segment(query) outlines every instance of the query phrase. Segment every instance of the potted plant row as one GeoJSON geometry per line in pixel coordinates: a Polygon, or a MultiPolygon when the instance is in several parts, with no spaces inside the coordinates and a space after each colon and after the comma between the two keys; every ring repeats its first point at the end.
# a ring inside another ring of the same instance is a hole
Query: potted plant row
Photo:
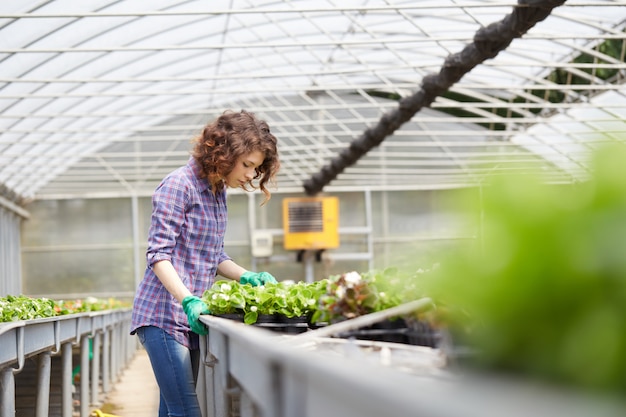
{"type": "MultiPolygon", "coordinates": [[[[218,316],[290,333],[295,327],[297,332],[330,324],[387,309],[423,296],[419,287],[420,277],[416,275],[408,276],[402,275],[396,268],[389,268],[383,271],[374,271],[362,274],[354,271],[332,276],[312,283],[287,281],[255,287],[235,281],[219,280],[203,294],[203,298],[212,314],[218,316]]],[[[367,340],[375,340],[432,346],[436,346],[437,338],[426,317],[408,316],[404,317],[394,317],[381,323],[340,335],[342,337],[354,337],[367,340]]],[[[426,272],[419,270],[417,274],[426,272]]]]}
{"type": "Polygon", "coordinates": [[[93,297],[88,297],[84,299],[66,300],[54,300],[42,297],[38,298],[21,295],[8,295],[4,297],[0,297],[0,322],[8,322],[46,318],[71,314],[106,310],[125,307],[125,305],[122,301],[111,298],[107,299],[101,299],[93,297]]]}
{"type": "MultiPolygon", "coordinates": [[[[318,308],[313,317],[314,321],[333,323],[384,310],[424,297],[426,292],[422,286],[426,276],[432,269],[418,269],[411,273],[400,272],[396,267],[378,271],[371,271],[364,273],[350,272],[329,277],[326,283],[326,292],[322,294],[318,302],[318,308]]],[[[367,340],[391,342],[433,347],[437,347],[440,343],[441,335],[436,325],[436,317],[433,309],[417,314],[411,314],[400,317],[392,317],[369,326],[342,333],[340,337],[367,340]]]]}
{"type": "Polygon", "coordinates": [[[311,283],[288,281],[254,287],[249,284],[241,284],[236,281],[219,280],[215,282],[211,288],[205,291],[202,298],[213,315],[236,320],[265,327],[286,328],[303,327],[305,331],[312,315],[317,308],[318,299],[325,288],[325,280],[311,283]]]}

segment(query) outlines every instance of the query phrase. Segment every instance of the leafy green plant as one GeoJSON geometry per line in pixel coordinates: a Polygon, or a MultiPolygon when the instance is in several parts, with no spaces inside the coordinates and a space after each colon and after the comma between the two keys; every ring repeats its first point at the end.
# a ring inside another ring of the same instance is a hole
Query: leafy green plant
{"type": "Polygon", "coordinates": [[[245,324],[252,324],[256,323],[260,315],[279,315],[290,318],[311,314],[317,307],[317,301],[322,290],[325,286],[325,281],[318,281],[313,283],[282,281],[276,284],[268,284],[264,286],[253,287],[248,284],[241,284],[236,281],[220,280],[215,282],[211,288],[204,292],[202,297],[211,313],[216,315],[229,314],[243,314],[245,324]]]}
{"type": "Polygon", "coordinates": [[[383,310],[424,297],[425,293],[421,286],[422,276],[427,270],[419,269],[410,274],[395,268],[388,268],[383,270],[375,270],[359,273],[354,271],[329,277],[327,283],[325,291],[319,299],[319,307],[313,318],[313,322],[335,322],[356,317],[374,312],[383,310]]]}
{"type": "Polygon", "coordinates": [[[395,268],[389,268],[382,271],[372,271],[361,274],[354,272],[337,275],[311,283],[287,281],[256,287],[229,280],[218,280],[204,293],[202,298],[213,315],[242,314],[246,324],[255,324],[261,315],[276,315],[288,318],[309,316],[311,323],[334,322],[385,309],[423,297],[423,291],[420,286],[420,277],[425,271],[419,270],[411,275],[405,275],[395,268]]]}
{"type": "Polygon", "coordinates": [[[378,294],[368,280],[363,278],[358,272],[354,271],[329,277],[325,294],[320,297],[319,302],[320,305],[317,313],[314,317],[314,321],[324,321],[333,322],[356,317],[374,311],[379,300],[378,294]]]}
{"type": "Polygon", "coordinates": [[[92,311],[98,311],[124,307],[125,303],[111,298],[106,300],[90,297],[85,299],[67,300],[60,300],[56,301],[48,298],[34,298],[23,295],[8,295],[0,298],[0,322],[7,322],[25,320],[31,320],[92,311]]]}
{"type": "Polygon", "coordinates": [[[55,301],[44,298],[32,298],[21,295],[17,296],[9,295],[0,299],[0,307],[2,322],[7,322],[25,320],[30,320],[40,318],[52,317],[56,315],[55,306],[55,301]]]}

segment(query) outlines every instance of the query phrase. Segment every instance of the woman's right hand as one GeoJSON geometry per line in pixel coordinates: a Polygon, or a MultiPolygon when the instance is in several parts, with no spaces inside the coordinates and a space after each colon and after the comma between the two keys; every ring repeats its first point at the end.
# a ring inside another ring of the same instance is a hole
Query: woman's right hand
{"type": "Polygon", "coordinates": [[[182,300],[183,309],[187,317],[191,330],[200,335],[204,335],[208,334],[207,327],[198,320],[201,314],[211,314],[205,302],[197,296],[189,295],[182,300]]]}

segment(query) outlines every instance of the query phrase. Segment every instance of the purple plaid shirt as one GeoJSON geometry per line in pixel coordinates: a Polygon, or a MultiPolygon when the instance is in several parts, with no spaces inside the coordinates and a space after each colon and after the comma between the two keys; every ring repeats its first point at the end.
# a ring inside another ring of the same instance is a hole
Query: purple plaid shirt
{"type": "Polygon", "coordinates": [[[199,178],[199,167],[192,157],[186,165],[176,170],[163,179],[152,197],[153,208],[148,240],[147,259],[147,267],[143,279],[139,285],[135,296],[131,324],[131,335],[138,328],[144,326],[156,326],[166,331],[180,343],[192,349],[198,349],[198,336],[190,330],[186,316],[181,305],[165,288],[152,270],[152,266],[157,262],[163,260],[170,260],[185,285],[194,295],[201,296],[214,282],[218,266],[221,262],[230,259],[224,251],[224,237],[227,221],[226,190],[214,195],[207,180],[199,178]]]}

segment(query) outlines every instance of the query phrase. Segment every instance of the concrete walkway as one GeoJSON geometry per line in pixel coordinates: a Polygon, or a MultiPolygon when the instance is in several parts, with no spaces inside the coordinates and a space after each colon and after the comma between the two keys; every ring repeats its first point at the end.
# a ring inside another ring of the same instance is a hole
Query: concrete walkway
{"type": "Polygon", "coordinates": [[[159,392],[147,353],[143,348],[139,348],[134,358],[130,361],[129,365],[123,372],[120,378],[113,386],[100,410],[105,413],[111,414],[122,417],[154,417],[158,416],[159,392]]]}

